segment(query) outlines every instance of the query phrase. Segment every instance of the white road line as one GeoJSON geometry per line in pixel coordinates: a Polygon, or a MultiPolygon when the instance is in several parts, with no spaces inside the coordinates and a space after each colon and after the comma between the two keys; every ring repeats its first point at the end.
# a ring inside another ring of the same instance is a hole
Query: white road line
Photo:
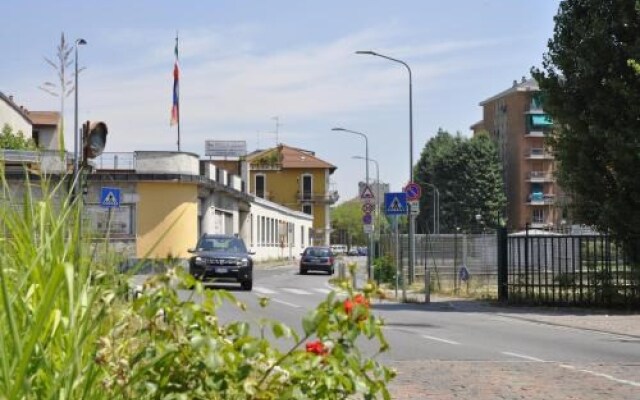
{"type": "Polygon", "coordinates": [[[581,369],[576,371],[582,372],[596,376],[605,378],[618,383],[630,385],[636,387],[640,387],[640,382],[631,381],[629,380],[619,379],[607,374],[595,372],[593,371],[581,369]]]}
{"type": "Polygon", "coordinates": [[[321,288],[314,288],[313,290],[319,293],[325,294],[329,294],[332,290],[331,289],[321,288]]]}
{"type": "Polygon", "coordinates": [[[285,305],[295,308],[301,308],[301,306],[291,303],[282,300],[276,299],[275,298],[270,300],[273,302],[274,302],[285,305]]]}
{"type": "Polygon", "coordinates": [[[539,362],[545,362],[544,360],[537,358],[521,354],[509,352],[504,352],[500,353],[509,356],[515,357],[528,360],[530,361],[539,362]]]}
{"type": "Polygon", "coordinates": [[[282,288],[282,290],[295,294],[302,295],[310,295],[311,293],[307,291],[301,289],[291,288],[282,288]]]}
{"type": "Polygon", "coordinates": [[[277,293],[273,290],[263,287],[258,286],[255,286],[254,285],[253,290],[262,294],[274,294],[277,293]]]}
{"type": "Polygon", "coordinates": [[[450,340],[436,337],[425,335],[421,335],[423,338],[436,341],[453,345],[459,345],[460,343],[450,340]]]}

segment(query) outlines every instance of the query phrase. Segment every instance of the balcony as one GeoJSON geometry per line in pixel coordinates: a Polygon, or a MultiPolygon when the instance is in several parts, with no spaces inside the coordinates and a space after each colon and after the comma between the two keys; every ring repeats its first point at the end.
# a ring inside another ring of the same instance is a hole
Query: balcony
{"type": "Polygon", "coordinates": [[[545,136],[545,132],[544,130],[534,129],[530,129],[525,135],[526,138],[542,138],[545,136]]]}
{"type": "Polygon", "coordinates": [[[25,166],[33,170],[38,170],[45,173],[66,173],[73,161],[73,157],[69,154],[64,153],[54,150],[42,150],[36,151],[16,150],[0,149],[0,162],[3,163],[6,171],[17,170],[22,171],[25,166]]]}
{"type": "Polygon", "coordinates": [[[528,159],[554,159],[554,155],[550,152],[547,151],[543,148],[530,148],[526,150],[525,151],[525,157],[528,159]]]}
{"type": "Polygon", "coordinates": [[[554,174],[543,171],[529,171],[525,176],[525,180],[528,182],[535,183],[539,183],[552,182],[555,180],[553,175],[554,174]]]}
{"type": "Polygon", "coordinates": [[[299,203],[307,202],[314,203],[320,203],[333,204],[337,202],[339,198],[339,195],[337,191],[328,191],[324,193],[301,192],[297,192],[296,196],[299,203]]]}
{"type": "Polygon", "coordinates": [[[534,192],[530,193],[527,199],[527,205],[538,206],[551,205],[555,203],[555,194],[544,194],[540,192],[534,192]]]}
{"type": "Polygon", "coordinates": [[[282,163],[259,163],[253,164],[252,162],[251,166],[251,170],[254,171],[278,171],[282,170],[282,163]]]}

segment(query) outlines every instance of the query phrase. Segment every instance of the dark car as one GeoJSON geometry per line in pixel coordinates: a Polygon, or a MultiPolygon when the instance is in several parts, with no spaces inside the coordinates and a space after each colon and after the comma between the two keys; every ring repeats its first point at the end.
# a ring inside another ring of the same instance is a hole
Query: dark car
{"type": "Polygon", "coordinates": [[[245,245],[242,239],[232,235],[216,235],[206,234],[201,237],[195,249],[190,249],[189,252],[193,254],[189,262],[189,271],[195,278],[203,281],[207,280],[239,282],[243,290],[252,290],[252,284],[253,261],[245,245]]]}
{"type": "Polygon", "coordinates": [[[301,255],[300,266],[300,274],[306,274],[309,270],[322,271],[326,272],[331,275],[334,273],[334,255],[329,247],[307,247],[301,255]]]}

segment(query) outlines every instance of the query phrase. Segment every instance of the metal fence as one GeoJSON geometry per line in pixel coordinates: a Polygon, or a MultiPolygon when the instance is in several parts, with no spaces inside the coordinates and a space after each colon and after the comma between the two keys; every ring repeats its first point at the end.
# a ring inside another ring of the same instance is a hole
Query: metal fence
{"type": "Polygon", "coordinates": [[[640,306],[640,265],[633,266],[620,244],[613,241],[610,237],[602,235],[546,235],[536,236],[524,235],[505,238],[507,250],[506,255],[506,295],[510,302],[532,302],[550,304],[603,306],[640,306]]]}
{"type": "Polygon", "coordinates": [[[397,244],[394,235],[382,235],[380,239],[380,255],[387,255],[402,267],[403,277],[410,284],[414,283],[421,284],[424,280],[425,269],[430,272],[431,286],[432,290],[452,291],[481,289],[493,293],[497,293],[497,239],[494,231],[487,231],[481,234],[415,234],[415,266],[414,271],[409,271],[408,265],[409,245],[408,235],[404,234],[398,235],[397,244]]]}

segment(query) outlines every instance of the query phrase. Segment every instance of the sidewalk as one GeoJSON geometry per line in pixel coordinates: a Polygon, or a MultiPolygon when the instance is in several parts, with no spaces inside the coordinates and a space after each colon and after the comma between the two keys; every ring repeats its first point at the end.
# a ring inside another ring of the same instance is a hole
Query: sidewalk
{"type": "Polygon", "coordinates": [[[453,308],[462,312],[483,312],[494,313],[507,317],[547,324],[608,333],[626,335],[640,338],[640,310],[634,312],[611,310],[578,308],[574,307],[553,307],[541,306],[537,307],[513,305],[509,306],[477,300],[432,296],[431,302],[445,302],[453,308]]]}

